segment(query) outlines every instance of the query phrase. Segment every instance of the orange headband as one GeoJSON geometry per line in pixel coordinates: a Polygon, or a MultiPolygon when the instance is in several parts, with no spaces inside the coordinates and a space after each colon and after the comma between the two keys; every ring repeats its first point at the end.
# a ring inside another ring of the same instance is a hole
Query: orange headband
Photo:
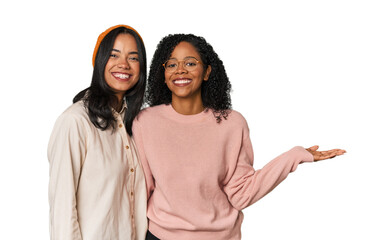
{"type": "Polygon", "coordinates": [[[133,31],[142,39],[142,38],[137,31],[133,28],[127,25],[118,25],[111,27],[106,30],[100,34],[97,40],[97,42],[94,49],[92,61],[93,66],[94,68],[96,55],[97,54],[100,44],[106,35],[113,30],[117,28],[122,27],[129,29],[133,31]]]}

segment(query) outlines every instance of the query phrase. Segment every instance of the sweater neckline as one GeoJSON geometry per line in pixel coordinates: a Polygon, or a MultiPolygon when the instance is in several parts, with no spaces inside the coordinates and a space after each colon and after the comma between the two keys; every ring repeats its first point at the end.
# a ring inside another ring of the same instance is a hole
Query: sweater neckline
{"type": "Polygon", "coordinates": [[[166,109],[167,116],[171,118],[180,122],[191,123],[195,122],[199,122],[203,120],[208,116],[209,116],[210,110],[206,108],[202,112],[195,114],[190,115],[186,115],[179,113],[173,108],[171,104],[168,104],[165,109],[166,109]]]}

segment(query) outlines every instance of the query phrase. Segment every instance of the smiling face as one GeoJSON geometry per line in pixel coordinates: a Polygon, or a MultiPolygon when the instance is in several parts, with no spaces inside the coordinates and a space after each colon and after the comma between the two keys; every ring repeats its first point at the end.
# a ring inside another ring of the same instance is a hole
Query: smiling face
{"type": "Polygon", "coordinates": [[[115,94],[120,102],[126,93],[130,89],[138,82],[140,70],[140,66],[139,62],[137,45],[135,40],[133,36],[129,34],[119,34],[116,38],[114,44],[104,71],[104,76],[105,80],[108,85],[115,93],[115,94]]]}
{"type": "Polygon", "coordinates": [[[211,67],[210,66],[204,71],[202,60],[199,54],[193,45],[187,42],[180,42],[174,49],[170,56],[169,60],[178,60],[178,65],[177,69],[173,72],[165,71],[165,81],[168,87],[172,93],[172,101],[179,99],[187,99],[189,98],[193,100],[201,99],[201,86],[203,81],[207,81],[209,77],[211,67]],[[191,70],[184,68],[184,60],[188,63],[188,59],[195,59],[199,62],[195,68],[191,70]]]}

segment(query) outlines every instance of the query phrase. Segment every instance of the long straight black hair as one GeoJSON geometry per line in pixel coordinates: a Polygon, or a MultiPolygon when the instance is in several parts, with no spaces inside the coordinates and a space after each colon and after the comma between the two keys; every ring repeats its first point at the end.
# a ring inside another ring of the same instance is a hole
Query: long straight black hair
{"type": "Polygon", "coordinates": [[[83,100],[87,109],[89,118],[96,128],[103,130],[110,128],[116,129],[116,120],[113,115],[111,107],[118,101],[114,91],[109,87],[105,80],[104,75],[105,67],[107,63],[116,38],[120,34],[129,34],[133,36],[136,41],[137,45],[140,68],[139,80],[132,88],[127,91],[124,97],[127,104],[127,108],[125,113],[124,124],[129,135],[132,136],[132,127],[133,121],[139,112],[141,107],[142,106],[146,83],[146,51],[142,40],[136,32],[131,29],[120,27],[109,32],[101,42],[95,58],[95,64],[91,84],[90,86],[77,94],[73,99],[73,103],[83,100]]]}

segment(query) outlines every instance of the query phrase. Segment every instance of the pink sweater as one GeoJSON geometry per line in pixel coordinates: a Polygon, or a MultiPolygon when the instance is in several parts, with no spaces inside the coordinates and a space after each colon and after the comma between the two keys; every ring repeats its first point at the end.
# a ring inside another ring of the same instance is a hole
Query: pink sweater
{"type": "Polygon", "coordinates": [[[299,163],[313,161],[313,156],[302,147],[296,147],[274,159],[260,170],[254,170],[253,165],[253,152],[246,121],[240,113],[232,110],[227,119],[218,124],[211,110],[194,115],[181,115],[174,110],[171,105],[160,105],[143,110],[133,124],[133,133],[145,174],[148,196],[147,215],[149,219],[149,230],[157,237],[164,240],[170,240],[241,239],[241,234],[240,230],[243,217],[241,210],[254,203],[272,190],[292,172],[296,169],[299,163]]]}

